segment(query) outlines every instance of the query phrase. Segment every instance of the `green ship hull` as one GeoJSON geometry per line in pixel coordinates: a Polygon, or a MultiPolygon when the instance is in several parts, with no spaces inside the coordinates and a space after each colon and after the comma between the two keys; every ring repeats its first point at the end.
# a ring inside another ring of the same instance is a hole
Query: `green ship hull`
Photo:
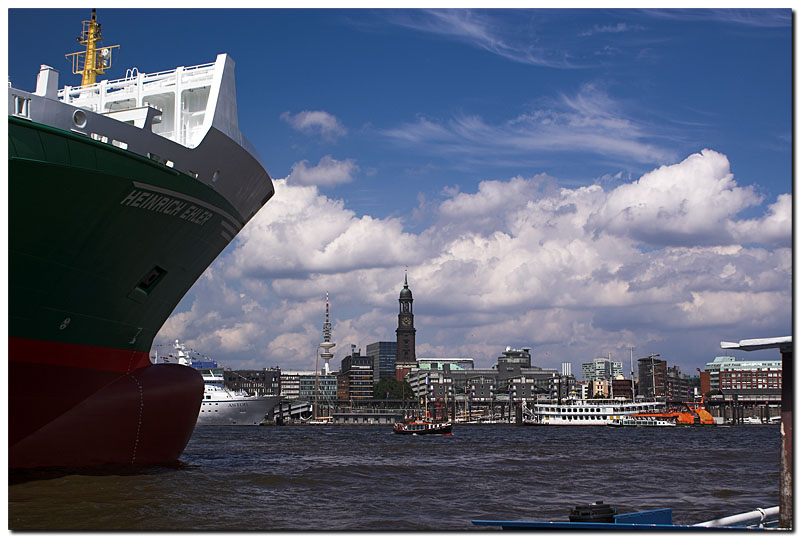
{"type": "Polygon", "coordinates": [[[177,459],[191,436],[204,392],[202,378],[194,369],[177,365],[150,365],[149,354],[153,339],[178,302],[247,220],[216,190],[186,174],[100,141],[9,115],[9,309],[10,467],[164,462],[177,459]]]}

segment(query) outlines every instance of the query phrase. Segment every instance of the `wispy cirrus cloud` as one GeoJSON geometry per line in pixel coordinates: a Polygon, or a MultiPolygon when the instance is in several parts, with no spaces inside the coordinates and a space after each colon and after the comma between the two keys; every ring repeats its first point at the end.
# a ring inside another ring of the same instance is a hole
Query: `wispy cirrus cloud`
{"type": "Polygon", "coordinates": [[[625,33],[633,31],[640,31],[645,30],[643,26],[635,24],[630,24],[622,22],[618,22],[620,23],[607,25],[595,25],[589,30],[583,32],[579,35],[586,37],[597,34],[616,34],[625,33]]]}
{"type": "Polygon", "coordinates": [[[790,8],[784,9],[649,9],[644,12],[651,16],[668,19],[678,19],[684,21],[704,21],[713,20],[718,22],[757,27],[786,27],[792,25],[792,13],[790,8]]]}
{"type": "Polygon", "coordinates": [[[393,12],[392,20],[395,24],[420,31],[426,32],[464,41],[472,45],[516,62],[546,67],[569,68],[574,67],[568,56],[558,49],[537,45],[537,39],[531,33],[531,27],[527,24],[520,28],[514,25],[514,19],[505,19],[493,15],[489,12],[464,9],[450,9],[448,10],[418,10],[393,12]]]}
{"type": "Polygon", "coordinates": [[[653,141],[664,138],[663,127],[656,137],[653,128],[626,115],[621,104],[612,99],[603,89],[586,83],[576,95],[563,94],[557,99],[502,123],[489,124],[477,115],[459,115],[444,121],[435,121],[424,117],[383,131],[384,135],[396,141],[418,146],[422,149],[430,152],[478,156],[529,159],[537,153],[568,152],[587,152],[591,154],[629,159],[642,163],[662,163],[675,157],[673,150],[660,147],[653,141]]]}

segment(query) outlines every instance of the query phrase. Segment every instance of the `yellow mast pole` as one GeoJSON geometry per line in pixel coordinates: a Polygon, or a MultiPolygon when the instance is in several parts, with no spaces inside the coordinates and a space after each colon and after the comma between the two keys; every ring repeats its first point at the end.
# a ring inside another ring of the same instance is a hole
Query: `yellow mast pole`
{"type": "Polygon", "coordinates": [[[86,35],[85,43],[86,45],[86,56],[84,66],[82,81],[83,86],[96,83],[97,72],[96,67],[97,43],[102,37],[96,17],[96,10],[93,8],[86,35]]]}
{"type": "Polygon", "coordinates": [[[91,85],[97,83],[97,75],[103,75],[111,65],[112,51],[120,46],[116,45],[101,48],[100,43],[103,39],[101,25],[97,22],[96,9],[92,9],[91,20],[83,22],[83,29],[77,40],[80,44],[85,45],[86,50],[68,54],[66,58],[71,58],[73,63],[73,74],[82,74],[82,86],[91,85]],[[84,61],[81,67],[81,60],[84,61]]]}

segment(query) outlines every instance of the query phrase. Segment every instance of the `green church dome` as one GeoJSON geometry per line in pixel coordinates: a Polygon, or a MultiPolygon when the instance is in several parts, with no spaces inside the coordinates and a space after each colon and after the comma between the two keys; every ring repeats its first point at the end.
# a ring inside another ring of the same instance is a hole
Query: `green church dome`
{"type": "Polygon", "coordinates": [[[400,300],[407,299],[412,299],[412,293],[408,286],[407,277],[407,273],[406,273],[404,282],[404,286],[400,293],[400,297],[399,295],[400,300]]]}

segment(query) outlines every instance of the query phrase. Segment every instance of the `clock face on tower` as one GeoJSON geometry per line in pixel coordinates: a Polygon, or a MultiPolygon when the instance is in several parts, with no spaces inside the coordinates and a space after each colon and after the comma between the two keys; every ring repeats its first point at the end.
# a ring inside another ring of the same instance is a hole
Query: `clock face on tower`
{"type": "Polygon", "coordinates": [[[400,321],[403,326],[407,326],[406,327],[411,325],[411,318],[407,316],[403,316],[400,321]]]}

